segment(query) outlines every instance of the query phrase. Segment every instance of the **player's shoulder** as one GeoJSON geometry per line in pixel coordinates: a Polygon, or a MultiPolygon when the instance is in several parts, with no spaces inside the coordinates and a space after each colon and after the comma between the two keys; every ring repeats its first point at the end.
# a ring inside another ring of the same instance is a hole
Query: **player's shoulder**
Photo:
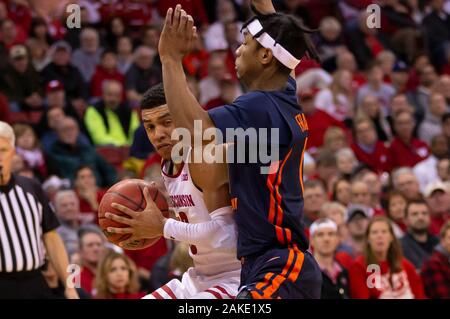
{"type": "Polygon", "coordinates": [[[252,107],[260,109],[262,108],[260,107],[271,103],[271,100],[267,92],[263,91],[252,91],[238,97],[233,103],[237,106],[244,106],[244,104],[246,108],[252,108],[252,107]]]}

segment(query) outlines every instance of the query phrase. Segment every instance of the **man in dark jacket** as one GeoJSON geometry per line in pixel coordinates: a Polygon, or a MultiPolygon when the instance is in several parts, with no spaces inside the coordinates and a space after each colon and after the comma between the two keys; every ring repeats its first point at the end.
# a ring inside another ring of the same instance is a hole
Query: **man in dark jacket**
{"type": "Polygon", "coordinates": [[[423,20],[423,24],[425,31],[425,33],[433,63],[439,68],[446,63],[446,53],[450,44],[450,15],[445,12],[444,7],[444,1],[440,0],[432,0],[432,10],[423,20]]]}
{"type": "Polygon", "coordinates": [[[434,247],[438,244],[439,239],[429,233],[429,228],[431,220],[430,217],[430,211],[428,206],[424,200],[416,200],[408,203],[406,210],[405,224],[407,225],[408,231],[401,240],[402,247],[404,255],[415,267],[419,272],[422,267],[423,263],[429,258],[433,251],[434,247]]]}
{"type": "Polygon", "coordinates": [[[44,81],[46,84],[53,80],[58,80],[63,84],[68,101],[71,102],[76,109],[86,108],[85,98],[87,98],[88,92],[81,74],[79,70],[74,66],[70,64],[72,50],[69,44],[64,41],[58,41],[53,45],[51,49],[53,53],[52,58],[52,62],[43,69],[41,73],[44,81]]]}
{"type": "Polygon", "coordinates": [[[22,45],[16,45],[11,48],[9,57],[10,59],[5,71],[1,73],[0,86],[8,99],[13,111],[27,111],[31,109],[40,109],[43,105],[43,88],[41,87],[39,75],[30,63],[26,47],[22,45]]]}
{"type": "Polygon", "coordinates": [[[68,178],[73,181],[77,170],[82,165],[89,165],[93,170],[100,187],[107,187],[113,184],[116,180],[116,170],[100,156],[92,146],[81,143],[78,138],[79,134],[79,128],[77,123],[73,118],[65,117],[57,127],[56,131],[59,139],[51,146],[48,152],[48,157],[50,162],[50,166],[64,178],[68,178]]]}
{"type": "Polygon", "coordinates": [[[322,273],[322,280],[321,299],[348,299],[349,287],[348,272],[336,259],[336,250],[339,244],[339,239],[337,231],[337,226],[331,219],[318,219],[310,226],[310,238],[314,251],[314,257],[320,266],[322,273]]]}

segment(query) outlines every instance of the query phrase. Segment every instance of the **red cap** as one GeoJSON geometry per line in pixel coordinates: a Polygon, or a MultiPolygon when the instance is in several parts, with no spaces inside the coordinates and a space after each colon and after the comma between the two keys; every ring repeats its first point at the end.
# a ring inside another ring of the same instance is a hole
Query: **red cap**
{"type": "Polygon", "coordinates": [[[48,83],[46,86],[46,91],[47,93],[59,90],[64,90],[64,85],[58,80],[53,80],[49,82],[48,83]]]}

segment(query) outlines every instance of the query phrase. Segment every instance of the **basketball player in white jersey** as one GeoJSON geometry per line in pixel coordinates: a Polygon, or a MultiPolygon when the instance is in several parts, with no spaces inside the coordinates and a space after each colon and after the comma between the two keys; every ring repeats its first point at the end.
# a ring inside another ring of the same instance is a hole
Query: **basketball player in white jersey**
{"type": "MultiPolygon", "coordinates": [[[[141,105],[142,117],[148,137],[155,148],[162,158],[162,173],[164,182],[172,201],[172,207],[180,221],[173,219],[165,219],[160,212],[156,214],[138,213],[119,205],[114,207],[133,217],[130,219],[106,213],[107,218],[129,225],[129,228],[113,228],[107,230],[116,233],[132,233],[132,237],[120,245],[125,248],[127,244],[138,238],[146,238],[146,234],[162,235],[166,238],[190,244],[190,253],[195,265],[186,271],[181,280],[175,279],[145,297],[151,299],[226,299],[233,298],[237,295],[240,282],[240,273],[241,265],[236,256],[237,231],[230,202],[227,169],[226,163],[187,163],[185,159],[181,164],[175,164],[171,158],[172,149],[176,141],[171,141],[171,134],[175,128],[166,104],[163,85],[159,84],[145,92],[141,105]]],[[[155,205],[145,190],[147,205],[155,205]]],[[[189,158],[191,151],[183,153],[183,159],[189,158]]]]}

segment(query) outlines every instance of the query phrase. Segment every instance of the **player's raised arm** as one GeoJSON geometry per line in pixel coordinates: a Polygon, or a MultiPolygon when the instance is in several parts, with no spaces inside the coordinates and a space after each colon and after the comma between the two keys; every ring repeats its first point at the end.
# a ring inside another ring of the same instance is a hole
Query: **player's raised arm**
{"type": "Polygon", "coordinates": [[[159,52],[162,64],[164,88],[168,106],[176,127],[180,127],[187,128],[193,135],[194,125],[194,120],[201,120],[203,130],[214,126],[207,112],[203,109],[190,91],[187,84],[182,64],[182,60],[185,54],[188,53],[197,36],[193,18],[182,9],[181,5],[177,5],[175,9],[170,8],[167,12],[165,23],[160,39],[159,46],[159,52]]]}
{"type": "Polygon", "coordinates": [[[258,12],[262,14],[266,14],[275,13],[276,11],[273,5],[272,0],[252,0],[251,3],[251,4],[258,12]]]}

